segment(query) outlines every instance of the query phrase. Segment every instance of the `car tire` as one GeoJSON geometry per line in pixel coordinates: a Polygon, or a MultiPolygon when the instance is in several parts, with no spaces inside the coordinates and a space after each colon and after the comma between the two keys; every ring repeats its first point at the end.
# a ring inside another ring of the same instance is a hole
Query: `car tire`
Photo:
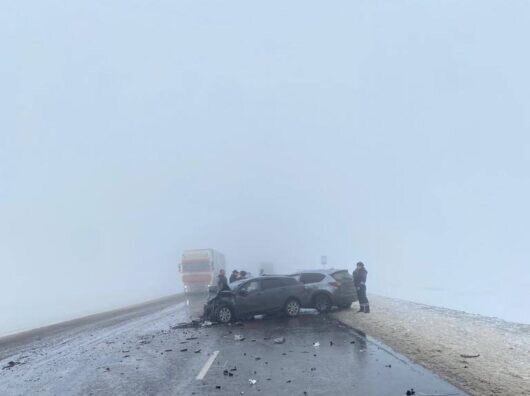
{"type": "Polygon", "coordinates": [[[319,294],[315,297],[314,301],[314,305],[317,310],[322,313],[327,312],[331,309],[332,305],[332,303],[330,297],[325,294],[319,294]]]}
{"type": "Polygon", "coordinates": [[[290,299],[286,302],[284,310],[285,314],[289,317],[295,317],[299,315],[301,306],[299,301],[293,298],[294,299],[290,299]]]}
{"type": "Polygon", "coordinates": [[[231,322],[235,319],[233,310],[228,306],[225,305],[218,308],[215,316],[218,322],[226,324],[231,322]]]}

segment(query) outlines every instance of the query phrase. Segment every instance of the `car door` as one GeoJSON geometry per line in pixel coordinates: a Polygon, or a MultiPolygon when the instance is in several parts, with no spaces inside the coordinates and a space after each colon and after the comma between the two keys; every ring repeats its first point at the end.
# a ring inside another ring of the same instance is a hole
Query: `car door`
{"type": "Polygon", "coordinates": [[[281,310],[285,301],[286,295],[286,284],[282,278],[277,278],[271,277],[262,279],[262,284],[264,301],[263,302],[264,308],[267,312],[272,311],[281,310]]]}
{"type": "Polygon", "coordinates": [[[254,279],[245,283],[239,287],[236,293],[235,299],[236,303],[235,306],[238,313],[243,315],[262,312],[263,302],[263,293],[261,285],[261,281],[258,279],[254,279]]]}
{"type": "Polygon", "coordinates": [[[309,297],[310,297],[314,294],[319,290],[321,286],[319,283],[320,282],[325,278],[325,275],[320,273],[301,273],[299,281],[304,284],[307,291],[308,291],[309,297]]]}

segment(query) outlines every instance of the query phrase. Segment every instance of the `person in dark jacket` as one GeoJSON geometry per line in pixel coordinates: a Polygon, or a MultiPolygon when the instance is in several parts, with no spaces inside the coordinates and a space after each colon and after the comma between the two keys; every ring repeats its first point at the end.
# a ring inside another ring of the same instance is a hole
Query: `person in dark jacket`
{"type": "Polygon", "coordinates": [[[353,272],[354,284],[356,288],[359,302],[360,306],[359,312],[369,313],[370,311],[369,302],[367,298],[366,289],[367,272],[362,262],[358,262],[356,268],[353,272]]]}
{"type": "Polygon", "coordinates": [[[237,270],[233,270],[231,276],[230,274],[229,282],[231,283],[237,280],[238,280],[239,276],[239,272],[237,270]]]}
{"type": "Polygon", "coordinates": [[[223,269],[222,268],[219,272],[217,282],[218,291],[220,292],[226,290],[230,290],[230,288],[228,285],[228,281],[225,275],[225,270],[223,269]]]}

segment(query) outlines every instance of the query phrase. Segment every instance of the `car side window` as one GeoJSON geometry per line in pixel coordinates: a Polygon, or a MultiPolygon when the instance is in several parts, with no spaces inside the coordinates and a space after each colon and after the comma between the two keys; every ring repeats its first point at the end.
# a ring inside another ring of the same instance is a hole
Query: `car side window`
{"type": "Polygon", "coordinates": [[[260,284],[259,280],[254,280],[252,281],[251,281],[242,286],[240,290],[245,290],[243,291],[251,292],[255,291],[260,290],[260,284]]]}
{"type": "Polygon", "coordinates": [[[304,284],[308,284],[317,283],[321,281],[325,278],[325,274],[313,273],[302,273],[300,277],[300,281],[304,284]]]}
{"type": "Polygon", "coordinates": [[[285,282],[284,284],[283,279],[277,278],[272,278],[270,279],[264,279],[262,280],[263,284],[263,288],[264,290],[276,288],[280,287],[285,286],[285,282]]]}

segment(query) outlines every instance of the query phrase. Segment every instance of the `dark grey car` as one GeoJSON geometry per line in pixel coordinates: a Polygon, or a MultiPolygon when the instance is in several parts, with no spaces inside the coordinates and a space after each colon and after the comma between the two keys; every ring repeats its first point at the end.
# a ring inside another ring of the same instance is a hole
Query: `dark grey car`
{"type": "Polygon", "coordinates": [[[325,270],[317,270],[301,271],[291,276],[305,285],[307,293],[305,301],[306,305],[301,306],[304,308],[315,308],[320,312],[326,312],[334,306],[341,308],[348,308],[355,301],[357,301],[357,296],[352,277],[347,270],[342,270],[329,269],[325,270]]]}
{"type": "Polygon", "coordinates": [[[230,285],[231,290],[222,291],[217,293],[214,289],[204,309],[204,318],[224,323],[238,319],[242,319],[256,315],[282,312],[291,317],[297,316],[302,306],[307,304],[307,293],[303,284],[292,277],[286,276],[262,276],[235,282],[230,285]]]}

